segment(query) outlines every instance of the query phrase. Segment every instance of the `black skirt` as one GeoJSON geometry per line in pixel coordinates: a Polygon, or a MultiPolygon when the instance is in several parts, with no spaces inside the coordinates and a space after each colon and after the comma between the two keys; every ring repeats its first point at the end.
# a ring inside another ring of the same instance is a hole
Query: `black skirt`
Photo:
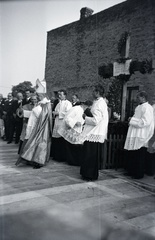
{"type": "Polygon", "coordinates": [[[67,163],[70,165],[76,166],[80,166],[81,165],[82,149],[82,145],[72,144],[66,141],[66,155],[67,163]]]}
{"type": "Polygon", "coordinates": [[[82,153],[81,164],[80,173],[83,179],[88,180],[96,180],[98,179],[99,171],[100,162],[102,161],[103,157],[103,149],[104,143],[89,142],[87,141],[85,142],[84,143],[82,153]]]}
{"type": "Polygon", "coordinates": [[[135,178],[139,179],[144,177],[145,168],[146,154],[147,149],[144,147],[141,148],[137,150],[131,150],[126,152],[126,157],[125,161],[126,161],[125,167],[129,175],[133,176],[135,178]]]}

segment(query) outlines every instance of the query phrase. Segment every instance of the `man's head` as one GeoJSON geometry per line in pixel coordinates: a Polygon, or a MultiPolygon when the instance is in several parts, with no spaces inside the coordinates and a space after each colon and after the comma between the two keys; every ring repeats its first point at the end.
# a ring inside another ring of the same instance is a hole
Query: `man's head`
{"type": "Polygon", "coordinates": [[[31,96],[31,91],[30,90],[26,90],[25,92],[26,98],[30,98],[31,96]]]}
{"type": "Polygon", "coordinates": [[[46,93],[37,93],[37,95],[38,101],[42,101],[46,96],[46,93]]]}
{"type": "Polygon", "coordinates": [[[17,93],[17,98],[18,100],[22,100],[23,98],[23,94],[20,92],[17,93]]]}
{"type": "Polygon", "coordinates": [[[96,100],[98,97],[103,97],[104,95],[104,91],[105,93],[103,86],[99,84],[100,85],[96,85],[94,88],[93,92],[93,96],[96,100]]]}
{"type": "Polygon", "coordinates": [[[144,91],[140,91],[139,93],[138,91],[137,98],[138,104],[141,104],[147,102],[148,96],[146,92],[144,91]]]}
{"type": "Polygon", "coordinates": [[[31,101],[32,105],[36,105],[38,101],[37,96],[38,95],[33,94],[31,97],[31,101]]]}
{"type": "Polygon", "coordinates": [[[72,102],[73,104],[79,101],[78,95],[77,94],[73,94],[75,95],[72,95],[72,102]]]}
{"type": "Polygon", "coordinates": [[[66,100],[67,94],[68,93],[64,90],[60,90],[58,91],[59,99],[62,100],[66,100]]]}
{"type": "Polygon", "coordinates": [[[11,100],[13,96],[12,97],[12,93],[8,93],[8,100],[11,100]]]}
{"type": "Polygon", "coordinates": [[[85,109],[84,110],[88,108],[92,108],[91,107],[93,103],[91,102],[93,101],[87,100],[83,102],[81,102],[81,106],[85,109]]]}

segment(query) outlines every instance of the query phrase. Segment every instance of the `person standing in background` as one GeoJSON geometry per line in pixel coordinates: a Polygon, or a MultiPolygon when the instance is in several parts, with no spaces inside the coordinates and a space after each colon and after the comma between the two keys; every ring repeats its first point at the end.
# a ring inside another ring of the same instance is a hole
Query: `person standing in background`
{"type": "Polygon", "coordinates": [[[51,104],[50,100],[47,99],[46,94],[46,82],[37,80],[37,86],[38,86],[36,90],[39,101],[37,106],[33,108],[28,121],[26,131],[25,139],[22,146],[19,157],[15,165],[17,165],[24,160],[25,161],[35,167],[32,168],[37,169],[41,167],[42,167],[49,161],[51,144],[52,126],[52,111],[51,104]]]}
{"type": "Polygon", "coordinates": [[[31,94],[32,94],[30,90],[28,88],[25,92],[26,97],[23,99],[23,106],[30,103],[31,101],[31,94]]]}
{"type": "Polygon", "coordinates": [[[5,134],[7,142],[7,144],[8,144],[12,143],[13,139],[13,137],[15,129],[15,121],[14,110],[13,105],[14,101],[13,98],[12,93],[9,93],[8,95],[8,99],[5,101],[4,110],[6,124],[5,125],[5,134]]]}
{"type": "Polygon", "coordinates": [[[126,159],[126,166],[127,174],[136,179],[140,179],[144,177],[145,169],[146,154],[149,140],[150,140],[153,135],[154,131],[154,121],[153,110],[152,106],[148,103],[147,99],[148,97],[146,91],[142,91],[137,94],[137,100],[139,105],[135,108],[135,111],[134,116],[129,119],[129,127],[125,143],[124,149],[127,150],[126,159]]]}
{"type": "Polygon", "coordinates": [[[81,135],[81,143],[84,142],[82,153],[82,158],[80,172],[81,175],[83,180],[90,181],[97,180],[98,178],[99,163],[102,161],[103,155],[103,147],[104,143],[107,138],[108,122],[109,119],[108,114],[107,105],[104,98],[103,99],[104,93],[104,89],[101,84],[94,87],[93,93],[94,101],[92,106],[91,108],[91,112],[92,116],[87,116],[84,114],[85,123],[83,131],[81,135]]]}
{"type": "MultiPolygon", "coordinates": [[[[147,158],[145,164],[145,171],[146,175],[151,176],[153,176],[155,173],[155,130],[154,128],[154,133],[151,139],[149,140],[147,152],[147,158]]],[[[155,125],[155,95],[152,100],[152,104],[154,116],[154,127],[155,125]]]]}
{"type": "Polygon", "coordinates": [[[27,104],[25,104],[22,108],[22,110],[23,124],[22,131],[20,137],[20,141],[19,146],[18,153],[20,153],[20,150],[22,146],[22,144],[24,140],[26,135],[26,131],[28,120],[32,111],[32,109],[36,106],[38,101],[37,96],[38,95],[34,94],[32,95],[31,96],[31,102],[27,104]]]}
{"type": "Polygon", "coordinates": [[[61,161],[65,161],[65,144],[64,140],[58,132],[58,130],[61,126],[63,122],[63,120],[66,114],[72,107],[72,106],[71,102],[67,100],[67,92],[64,90],[59,90],[59,103],[56,105],[55,110],[54,112],[53,110],[53,114],[55,118],[54,126],[52,136],[52,149],[51,156],[56,160],[61,161]]]}
{"type": "Polygon", "coordinates": [[[74,94],[72,97],[72,106],[75,106],[80,105],[80,101],[77,94],[74,94]]]}
{"type": "Polygon", "coordinates": [[[2,94],[0,94],[0,136],[3,140],[4,138],[4,133],[5,135],[4,128],[5,130],[4,125],[4,111],[5,99],[4,99],[2,94]]]}
{"type": "Polygon", "coordinates": [[[19,142],[22,129],[23,125],[23,117],[22,113],[23,99],[23,94],[19,92],[18,94],[17,92],[17,100],[14,100],[13,105],[13,113],[15,121],[15,144],[18,144],[19,142]]]}
{"type": "Polygon", "coordinates": [[[78,140],[83,129],[83,125],[85,121],[84,122],[83,116],[84,112],[86,109],[91,107],[92,103],[92,102],[88,100],[86,101],[80,103],[82,104],[73,107],[67,112],[65,117],[64,118],[62,125],[58,130],[58,132],[66,141],[64,145],[65,145],[66,159],[68,164],[76,166],[80,166],[81,165],[82,157],[81,158],[82,145],[80,144],[78,144],[78,140]]]}

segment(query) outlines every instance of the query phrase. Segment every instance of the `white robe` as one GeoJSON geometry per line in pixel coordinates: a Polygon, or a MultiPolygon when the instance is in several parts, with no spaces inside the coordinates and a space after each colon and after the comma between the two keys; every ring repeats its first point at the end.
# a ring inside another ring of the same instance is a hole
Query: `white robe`
{"type": "Polygon", "coordinates": [[[26,134],[25,139],[29,139],[31,133],[36,125],[42,110],[41,104],[45,104],[50,102],[51,101],[46,98],[46,97],[41,101],[39,102],[37,106],[32,109],[28,122],[26,130],[26,134]]]}
{"type": "Polygon", "coordinates": [[[153,109],[151,105],[147,102],[144,103],[136,107],[134,116],[131,119],[129,123],[129,127],[125,143],[124,149],[129,150],[137,150],[141,148],[142,147],[148,147],[148,142],[151,137],[152,137],[154,130],[154,122],[153,109]]]}
{"type": "Polygon", "coordinates": [[[105,139],[107,139],[108,123],[109,120],[108,113],[107,105],[103,97],[100,97],[100,98],[94,101],[91,110],[91,114],[92,112],[93,117],[86,117],[85,119],[85,123],[84,128],[80,137],[80,143],[83,143],[84,141],[95,142],[104,143],[105,139]]]}
{"type": "Polygon", "coordinates": [[[67,113],[63,121],[61,126],[58,130],[58,132],[64,139],[73,144],[78,144],[78,140],[81,132],[82,132],[84,121],[83,117],[82,117],[84,112],[83,108],[79,105],[78,106],[72,107],[67,113]]]}
{"type": "Polygon", "coordinates": [[[56,116],[55,120],[54,125],[52,136],[54,138],[60,138],[61,136],[58,132],[59,128],[62,126],[63,120],[66,114],[72,107],[72,105],[70,101],[66,100],[61,100],[63,101],[58,101],[60,102],[56,105],[55,112],[59,112],[57,113],[60,115],[56,116]]]}

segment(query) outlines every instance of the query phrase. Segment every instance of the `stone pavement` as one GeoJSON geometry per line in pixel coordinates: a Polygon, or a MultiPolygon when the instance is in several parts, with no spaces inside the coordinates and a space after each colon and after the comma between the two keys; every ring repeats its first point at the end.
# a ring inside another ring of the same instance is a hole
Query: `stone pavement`
{"type": "Polygon", "coordinates": [[[142,180],[133,181],[132,179],[124,177],[122,170],[101,170],[99,180],[94,182],[85,182],[80,179],[79,171],[79,167],[70,166],[65,163],[60,163],[51,160],[48,165],[40,169],[34,169],[30,166],[22,164],[17,167],[14,165],[17,158],[17,145],[13,144],[6,145],[6,142],[0,141],[0,240],[47,240],[76,239],[81,240],[90,239],[105,239],[109,240],[118,239],[140,239],[155,239],[155,196],[154,192],[155,186],[153,177],[146,177],[142,180]]]}

